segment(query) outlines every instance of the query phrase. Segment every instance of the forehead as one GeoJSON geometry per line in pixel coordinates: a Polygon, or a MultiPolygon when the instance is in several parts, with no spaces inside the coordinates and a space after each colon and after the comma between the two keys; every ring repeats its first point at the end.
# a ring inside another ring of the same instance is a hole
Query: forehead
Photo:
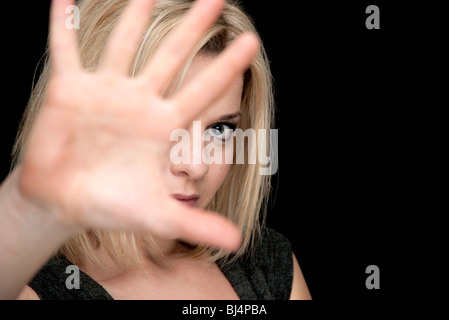
{"type": "MultiPolygon", "coordinates": [[[[204,113],[210,112],[223,114],[228,113],[235,113],[240,111],[242,96],[244,79],[243,81],[243,74],[236,79],[210,107],[206,109],[204,113]]],[[[194,58],[185,75],[183,82],[183,86],[189,83],[209,65],[213,61],[214,57],[202,55],[199,55],[194,58]]],[[[217,78],[221,75],[217,74],[217,78]]],[[[204,90],[208,90],[205,87],[204,90]]]]}

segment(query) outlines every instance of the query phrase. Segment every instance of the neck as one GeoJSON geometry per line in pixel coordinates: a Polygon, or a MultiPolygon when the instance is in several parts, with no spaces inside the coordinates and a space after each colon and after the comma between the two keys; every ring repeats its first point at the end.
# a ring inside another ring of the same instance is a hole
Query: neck
{"type": "Polygon", "coordinates": [[[108,250],[105,246],[101,244],[93,252],[95,258],[86,254],[81,257],[81,262],[80,266],[81,270],[93,278],[97,281],[113,278],[128,273],[151,269],[153,270],[158,269],[165,270],[171,267],[169,258],[179,256],[185,254],[188,250],[183,244],[176,240],[163,240],[151,237],[151,241],[148,237],[144,237],[142,241],[136,241],[136,246],[127,243],[128,247],[115,247],[108,250]],[[108,252],[113,251],[117,257],[113,258],[108,252]]]}

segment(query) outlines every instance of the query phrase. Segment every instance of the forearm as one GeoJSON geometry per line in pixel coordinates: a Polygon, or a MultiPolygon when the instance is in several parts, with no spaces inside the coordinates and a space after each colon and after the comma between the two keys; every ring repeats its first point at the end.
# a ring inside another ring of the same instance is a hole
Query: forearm
{"type": "Polygon", "coordinates": [[[65,227],[58,222],[56,216],[48,213],[38,206],[24,199],[18,190],[18,168],[0,185],[0,299],[14,299],[57,249],[62,244],[75,232],[71,228],[65,227]]]}

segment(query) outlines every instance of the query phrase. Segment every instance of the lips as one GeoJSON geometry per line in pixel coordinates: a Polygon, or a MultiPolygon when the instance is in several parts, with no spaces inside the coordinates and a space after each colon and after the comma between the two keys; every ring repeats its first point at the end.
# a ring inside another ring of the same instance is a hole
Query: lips
{"type": "Polygon", "coordinates": [[[176,194],[171,195],[177,200],[183,204],[189,206],[194,207],[196,204],[199,198],[199,196],[197,195],[192,195],[176,194]]]}

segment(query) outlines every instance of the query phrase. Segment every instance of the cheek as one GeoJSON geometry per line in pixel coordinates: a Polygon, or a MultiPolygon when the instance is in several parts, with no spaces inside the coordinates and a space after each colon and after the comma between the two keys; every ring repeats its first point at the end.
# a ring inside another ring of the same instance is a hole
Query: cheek
{"type": "Polygon", "coordinates": [[[209,170],[203,186],[203,190],[205,190],[205,196],[207,204],[211,201],[213,197],[224,181],[231,167],[231,164],[212,164],[209,166],[209,170]]]}
{"type": "Polygon", "coordinates": [[[232,165],[227,163],[229,163],[226,158],[231,159],[231,163],[234,162],[233,158],[235,151],[233,147],[226,149],[224,145],[223,148],[214,149],[214,152],[221,151],[217,154],[213,153],[219,160],[221,157],[221,164],[217,164],[216,162],[212,162],[209,167],[206,179],[206,185],[208,195],[211,199],[216,192],[220,187],[224,181],[232,165]]]}
{"type": "Polygon", "coordinates": [[[231,165],[229,164],[211,164],[209,170],[209,181],[208,183],[210,188],[214,190],[214,194],[217,191],[222,184],[226,177],[230,169],[231,165]]]}

